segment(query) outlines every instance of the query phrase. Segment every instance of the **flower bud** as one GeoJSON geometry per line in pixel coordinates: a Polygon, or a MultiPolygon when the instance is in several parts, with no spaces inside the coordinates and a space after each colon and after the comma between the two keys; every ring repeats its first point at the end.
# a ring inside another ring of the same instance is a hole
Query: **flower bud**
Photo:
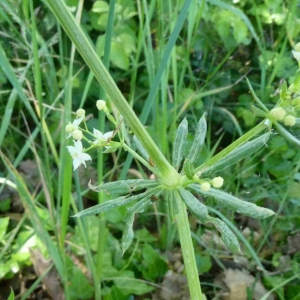
{"type": "Polygon", "coordinates": [[[295,51],[300,52],[300,42],[298,43],[294,46],[295,51]]]}
{"type": "Polygon", "coordinates": [[[289,115],[285,117],[284,120],[284,124],[287,126],[294,126],[296,123],[296,118],[294,116],[290,115],[289,115]]]}
{"type": "Polygon", "coordinates": [[[67,133],[70,133],[74,131],[74,125],[71,123],[70,123],[66,125],[65,130],[67,133]]]}
{"type": "Polygon", "coordinates": [[[72,136],[74,139],[75,140],[81,140],[83,135],[82,136],[82,131],[81,131],[77,129],[72,132],[72,136]]]}
{"type": "Polygon", "coordinates": [[[200,188],[201,188],[202,191],[208,192],[209,191],[211,186],[210,183],[206,182],[202,183],[200,188]]]}
{"type": "Polygon", "coordinates": [[[223,183],[224,183],[224,179],[223,178],[219,176],[220,177],[217,177],[213,178],[212,183],[212,184],[214,188],[218,188],[222,187],[223,183]]]}
{"type": "Polygon", "coordinates": [[[106,102],[103,100],[97,100],[96,105],[98,110],[103,110],[106,106],[106,102]]]}
{"type": "Polygon", "coordinates": [[[275,107],[277,108],[273,108],[270,112],[270,115],[277,121],[282,121],[286,114],[286,111],[281,107],[275,107]]]}
{"type": "Polygon", "coordinates": [[[85,115],[85,110],[80,108],[80,110],[79,108],[76,112],[76,118],[80,118],[85,115]]]}

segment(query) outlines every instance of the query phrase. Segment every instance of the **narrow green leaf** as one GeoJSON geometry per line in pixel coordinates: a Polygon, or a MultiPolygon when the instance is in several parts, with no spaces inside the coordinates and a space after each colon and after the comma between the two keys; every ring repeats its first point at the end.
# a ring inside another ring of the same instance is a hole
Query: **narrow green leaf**
{"type": "Polygon", "coordinates": [[[234,253],[239,253],[241,252],[239,243],[235,235],[227,225],[226,223],[221,220],[217,218],[209,217],[208,223],[209,222],[211,222],[217,228],[221,235],[222,240],[229,249],[231,251],[234,253]]]}
{"type": "Polygon", "coordinates": [[[195,174],[193,166],[190,160],[188,159],[186,159],[184,163],[183,170],[186,175],[189,179],[193,179],[194,174],[195,174]]]}
{"type": "Polygon", "coordinates": [[[126,194],[146,188],[155,187],[158,183],[158,181],[156,180],[133,179],[131,180],[122,180],[114,182],[104,183],[101,184],[97,186],[92,185],[90,180],[89,184],[88,182],[88,187],[94,191],[97,192],[104,192],[108,194],[126,194]]]}
{"type": "Polygon", "coordinates": [[[155,188],[148,190],[145,192],[137,195],[129,196],[131,197],[122,196],[99,204],[92,207],[86,209],[74,215],[73,217],[80,217],[98,214],[98,213],[110,210],[116,207],[122,206],[132,202],[138,200],[142,199],[146,197],[150,194],[151,196],[157,189],[158,188],[155,188]]]}
{"type": "Polygon", "coordinates": [[[201,190],[198,185],[193,184],[189,186],[195,191],[205,196],[210,196],[214,197],[217,202],[223,206],[241,214],[257,219],[261,219],[269,217],[275,214],[272,210],[266,208],[260,207],[252,203],[241,200],[227,193],[217,189],[211,188],[207,193],[201,190]]]}
{"type": "Polygon", "coordinates": [[[59,252],[57,247],[53,241],[41,220],[38,214],[37,207],[34,200],[27,187],[21,175],[13,166],[6,156],[5,156],[0,149],[0,155],[4,163],[17,187],[23,205],[25,209],[29,219],[37,235],[43,242],[50,256],[54,263],[56,268],[60,274],[61,278],[64,278],[63,263],[59,252]]]}
{"type": "Polygon", "coordinates": [[[138,151],[144,159],[148,161],[149,159],[149,155],[143,146],[135,135],[133,136],[133,140],[135,144],[138,151]]]}
{"type": "Polygon", "coordinates": [[[235,149],[212,166],[207,168],[208,169],[201,170],[202,174],[208,174],[213,172],[220,171],[230,166],[247,157],[249,157],[252,153],[256,152],[266,143],[269,138],[271,133],[269,132],[262,135],[255,139],[250,141],[235,149]]]}
{"type": "Polygon", "coordinates": [[[254,91],[250,82],[246,76],[246,79],[248,86],[253,98],[254,98],[255,102],[259,105],[261,109],[267,113],[269,112],[267,108],[266,107],[257,96],[254,91]]]}
{"type": "Polygon", "coordinates": [[[126,217],[122,238],[121,244],[123,255],[125,252],[131,244],[134,237],[133,226],[134,218],[136,213],[141,213],[151,204],[151,200],[150,199],[151,195],[147,195],[149,196],[145,198],[133,205],[128,211],[128,216],[126,217]]]}
{"type": "Polygon", "coordinates": [[[178,127],[176,134],[175,140],[173,145],[172,162],[173,166],[178,169],[180,166],[181,162],[183,158],[186,142],[188,131],[188,123],[186,119],[187,118],[184,118],[178,127]]]}
{"type": "Polygon", "coordinates": [[[201,222],[205,222],[207,221],[209,216],[208,213],[207,207],[203,204],[191,193],[185,189],[181,187],[179,188],[179,192],[184,202],[188,208],[201,222]]]}
{"type": "Polygon", "coordinates": [[[283,101],[285,99],[288,87],[287,89],[287,82],[284,80],[280,88],[280,97],[283,101]]]}
{"type": "Polygon", "coordinates": [[[193,164],[199,155],[203,146],[206,135],[207,127],[206,118],[205,120],[205,115],[203,114],[198,123],[194,139],[194,141],[190,150],[189,154],[187,158],[188,159],[192,162],[193,164]]]}
{"type": "Polygon", "coordinates": [[[280,134],[289,142],[293,144],[299,148],[300,146],[300,140],[299,140],[293,135],[288,131],[280,124],[278,122],[274,122],[274,125],[280,134]]]}

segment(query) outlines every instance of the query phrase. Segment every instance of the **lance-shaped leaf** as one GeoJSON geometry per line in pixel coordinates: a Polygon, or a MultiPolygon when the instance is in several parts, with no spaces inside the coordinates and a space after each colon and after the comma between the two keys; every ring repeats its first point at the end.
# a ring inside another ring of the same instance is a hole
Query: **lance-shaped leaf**
{"type": "Polygon", "coordinates": [[[131,207],[129,208],[127,218],[126,216],[125,222],[125,226],[123,232],[121,244],[123,255],[125,252],[131,244],[134,237],[133,226],[134,218],[136,213],[140,213],[142,212],[149,207],[151,203],[150,199],[151,195],[148,195],[148,196],[135,204],[131,207]]]}
{"type": "Polygon", "coordinates": [[[276,122],[274,122],[274,125],[278,131],[282,136],[283,137],[289,142],[290,142],[299,148],[300,146],[300,140],[299,140],[293,135],[283,127],[283,126],[276,122]]]}
{"type": "Polygon", "coordinates": [[[260,207],[252,203],[241,200],[227,193],[217,189],[212,188],[207,192],[202,191],[198,185],[193,184],[189,186],[189,187],[196,191],[205,196],[210,196],[214,197],[217,202],[223,206],[241,214],[257,219],[261,219],[269,217],[275,214],[272,210],[266,208],[260,207]]]}
{"type": "Polygon", "coordinates": [[[188,159],[186,159],[184,163],[183,170],[186,175],[189,179],[193,179],[194,173],[195,173],[194,170],[193,166],[190,160],[188,159]]]}
{"type": "Polygon", "coordinates": [[[137,200],[143,199],[149,195],[151,195],[157,191],[157,188],[152,188],[154,189],[150,189],[143,193],[137,195],[129,196],[131,197],[122,196],[115,199],[110,200],[94,206],[84,210],[74,215],[74,217],[79,217],[93,215],[102,212],[110,210],[116,207],[122,206],[137,200]]]}
{"type": "Polygon", "coordinates": [[[149,159],[149,155],[141,143],[135,135],[133,136],[133,140],[135,144],[138,151],[144,159],[148,161],[149,159]]]}
{"type": "Polygon", "coordinates": [[[211,217],[210,216],[208,222],[211,222],[217,229],[220,232],[222,240],[229,249],[231,251],[234,253],[239,253],[241,252],[239,243],[235,235],[227,225],[226,223],[219,219],[211,217]]]}
{"type": "Polygon", "coordinates": [[[203,146],[206,135],[207,127],[206,118],[205,120],[205,115],[203,114],[198,123],[195,134],[193,143],[188,156],[187,159],[188,159],[192,162],[193,164],[199,155],[203,146]]]}
{"type": "Polygon", "coordinates": [[[184,118],[178,127],[176,134],[175,140],[173,145],[172,162],[172,163],[175,168],[179,168],[182,160],[183,158],[186,142],[188,131],[188,123],[186,119],[187,118],[184,118]]]}
{"type": "Polygon", "coordinates": [[[175,222],[176,216],[178,214],[179,210],[177,200],[174,194],[174,190],[169,190],[165,189],[164,192],[163,196],[166,204],[167,206],[168,216],[171,220],[171,222],[175,222]]]}
{"type": "Polygon", "coordinates": [[[208,167],[207,169],[201,170],[203,175],[204,174],[208,174],[213,172],[220,171],[232,165],[256,152],[264,145],[265,145],[270,136],[271,132],[268,132],[248,142],[237,148],[221,159],[212,166],[208,167]]]}
{"type": "Polygon", "coordinates": [[[90,180],[89,184],[88,182],[88,187],[94,191],[97,192],[104,192],[108,194],[126,194],[143,189],[145,189],[153,187],[158,185],[158,181],[156,180],[132,179],[134,180],[122,180],[114,182],[104,183],[101,184],[97,186],[92,185],[90,180]]]}
{"type": "Polygon", "coordinates": [[[200,221],[205,223],[208,219],[209,215],[208,216],[208,211],[207,207],[198,200],[192,193],[185,189],[181,187],[179,188],[179,192],[184,202],[188,208],[200,221]]]}

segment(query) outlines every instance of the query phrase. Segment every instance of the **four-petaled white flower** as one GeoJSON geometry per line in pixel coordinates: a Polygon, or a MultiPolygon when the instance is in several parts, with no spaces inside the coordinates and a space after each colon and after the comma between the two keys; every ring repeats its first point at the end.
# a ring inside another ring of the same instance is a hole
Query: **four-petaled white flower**
{"type": "Polygon", "coordinates": [[[71,137],[72,136],[72,132],[77,129],[78,129],[80,124],[84,118],[85,116],[86,115],[82,115],[80,118],[74,119],[74,121],[73,122],[68,124],[66,127],[66,131],[70,133],[69,134],[67,138],[71,137]],[[74,130],[68,131],[67,129],[69,126],[71,130],[71,126],[69,125],[73,125],[72,129],[74,130]]]}
{"type": "Polygon", "coordinates": [[[83,148],[82,143],[79,139],[79,141],[74,141],[74,146],[67,146],[69,152],[72,157],[73,161],[73,170],[76,170],[82,163],[86,168],[86,164],[85,161],[92,160],[91,156],[89,154],[85,153],[83,153],[83,148]]]}
{"type": "Polygon", "coordinates": [[[97,144],[102,144],[106,142],[111,138],[113,137],[113,135],[114,131],[111,131],[103,134],[102,132],[94,128],[93,131],[93,133],[96,138],[94,142],[92,143],[97,144]]]}

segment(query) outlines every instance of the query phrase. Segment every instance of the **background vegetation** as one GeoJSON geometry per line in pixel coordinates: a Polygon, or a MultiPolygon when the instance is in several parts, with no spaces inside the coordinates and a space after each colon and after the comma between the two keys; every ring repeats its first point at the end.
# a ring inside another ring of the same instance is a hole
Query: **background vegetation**
{"type": "MultiPolygon", "coordinates": [[[[122,207],[108,212],[103,216],[93,216],[82,219],[70,218],[77,212],[110,197],[92,192],[87,187],[87,181],[98,182],[129,178],[149,178],[151,174],[124,152],[102,155],[94,151],[93,162],[73,173],[66,147],[69,143],[64,130],[74,111],[81,107],[87,111],[89,128],[111,130],[95,107],[96,100],[106,98],[111,111],[117,113],[49,9],[46,2],[32,1],[2,0],[0,4],[0,96],[1,124],[0,131],[1,159],[0,180],[0,299],[7,299],[11,286],[19,299],[63,299],[64,295],[69,299],[123,299],[188,299],[181,253],[175,228],[167,222],[164,201],[154,202],[152,211],[136,216],[134,243],[122,257],[120,242],[126,209],[122,207]]],[[[95,1],[67,0],[67,4],[103,59],[120,89],[166,157],[170,158],[177,126],[185,116],[195,129],[199,118],[205,111],[209,125],[205,148],[199,160],[199,164],[224,148],[260,121],[250,109],[253,102],[245,80],[247,76],[259,97],[267,107],[272,108],[278,99],[278,89],[282,80],[292,81],[298,68],[290,50],[299,41],[300,25],[299,1],[219,0],[196,1],[126,0],[110,1],[95,1]]],[[[211,200],[212,212],[223,219],[229,220],[241,244],[243,255],[234,255],[228,251],[213,228],[199,224],[191,215],[190,219],[202,288],[208,299],[260,299],[269,291],[268,299],[300,299],[299,265],[300,255],[300,193],[299,150],[275,133],[266,148],[219,174],[225,179],[224,189],[240,198],[274,210],[278,214],[270,219],[258,221],[221,209],[211,200]]],[[[300,132],[296,127],[292,133],[299,138],[300,132]]],[[[128,132],[128,144],[133,142],[128,132]]]]}

